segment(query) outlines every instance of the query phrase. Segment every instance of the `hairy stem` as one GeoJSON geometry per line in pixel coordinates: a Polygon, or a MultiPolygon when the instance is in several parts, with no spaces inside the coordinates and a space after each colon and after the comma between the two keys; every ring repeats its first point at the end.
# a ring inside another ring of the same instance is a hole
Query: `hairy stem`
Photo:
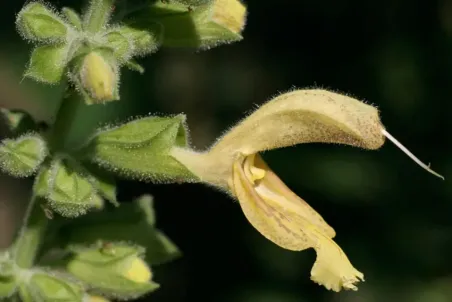
{"type": "MultiPolygon", "coordinates": [[[[38,197],[32,196],[25,215],[23,225],[13,248],[13,256],[18,266],[25,269],[32,267],[39,251],[45,235],[48,221],[44,211],[40,206],[43,200],[38,197]]],[[[65,148],[69,134],[71,128],[75,122],[75,118],[78,106],[83,102],[80,97],[74,90],[69,88],[66,92],[61,103],[54,122],[50,131],[49,143],[52,151],[58,151],[65,148]]]]}
{"type": "Polygon", "coordinates": [[[14,245],[13,252],[13,256],[17,265],[22,268],[26,269],[32,267],[36,256],[41,245],[48,221],[42,209],[36,204],[39,202],[36,198],[32,197],[24,217],[24,223],[20,232],[17,240],[14,245]]]}
{"type": "Polygon", "coordinates": [[[69,87],[65,94],[61,103],[51,130],[50,143],[52,150],[58,150],[65,149],[67,146],[68,138],[70,130],[74,124],[77,111],[78,108],[82,102],[81,98],[77,92],[72,90],[69,87]]]}

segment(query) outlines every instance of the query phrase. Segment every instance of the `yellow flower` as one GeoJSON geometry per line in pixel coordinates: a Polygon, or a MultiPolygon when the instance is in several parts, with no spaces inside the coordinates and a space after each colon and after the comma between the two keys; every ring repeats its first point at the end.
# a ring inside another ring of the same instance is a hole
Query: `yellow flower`
{"type": "Polygon", "coordinates": [[[303,143],[311,143],[315,142],[344,144],[372,150],[380,148],[387,137],[419,164],[433,174],[440,176],[421,162],[385,130],[381,123],[377,109],[350,97],[323,90],[299,90],[283,94],[262,106],[229,131],[206,152],[197,152],[193,150],[176,147],[171,151],[171,155],[193,172],[203,182],[228,192],[237,198],[247,219],[263,236],[285,249],[297,251],[314,248],[318,256],[311,271],[311,279],[331,290],[338,291],[345,289],[357,290],[356,283],[364,280],[363,274],[354,268],[343,251],[332,239],[335,235],[334,229],[326,223],[322,217],[302,199],[292,192],[265,163],[258,152],[303,143]]]}

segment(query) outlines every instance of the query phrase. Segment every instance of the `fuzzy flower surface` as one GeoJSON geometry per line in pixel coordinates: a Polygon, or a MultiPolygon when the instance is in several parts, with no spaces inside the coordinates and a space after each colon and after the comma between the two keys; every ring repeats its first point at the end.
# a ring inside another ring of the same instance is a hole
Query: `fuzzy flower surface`
{"type": "Polygon", "coordinates": [[[316,251],[317,257],[311,271],[311,280],[331,290],[338,291],[342,289],[357,290],[357,283],[364,280],[364,275],[352,265],[345,253],[333,240],[336,234],[335,230],[307,203],[288,188],[262,159],[259,152],[304,143],[324,143],[343,144],[373,150],[380,148],[388,135],[380,120],[378,110],[372,106],[347,96],[323,90],[298,90],[283,94],[266,103],[231,129],[208,150],[204,152],[199,152],[186,148],[174,147],[171,155],[193,172],[203,182],[223,190],[237,199],[244,214],[252,226],[266,238],[283,248],[296,251],[312,248],[316,251]]]}

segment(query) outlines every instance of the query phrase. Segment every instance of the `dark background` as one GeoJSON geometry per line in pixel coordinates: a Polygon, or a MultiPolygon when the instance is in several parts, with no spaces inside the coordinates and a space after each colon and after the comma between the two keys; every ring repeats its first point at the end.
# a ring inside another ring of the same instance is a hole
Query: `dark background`
{"type": "MultiPolygon", "coordinates": [[[[310,203],[337,232],[336,242],[344,249],[354,266],[365,274],[366,282],[359,284],[359,292],[330,292],[308,280],[315,257],[314,251],[292,252],[281,249],[256,232],[244,217],[238,204],[223,194],[202,185],[156,185],[125,181],[119,183],[120,200],[129,200],[143,193],[154,194],[159,225],[180,247],[184,254],[182,259],[155,269],[155,280],[162,285],[161,289],[148,297],[148,301],[289,302],[301,301],[366,302],[394,301],[439,302],[452,301],[452,241],[451,204],[452,149],[450,145],[452,78],[452,1],[393,0],[367,1],[324,0],[276,1],[246,1],[249,13],[243,41],[202,52],[163,49],[142,61],[146,68],[144,76],[124,70],[122,77],[121,101],[107,106],[93,106],[79,113],[80,124],[72,134],[75,139],[85,137],[96,125],[130,116],[157,112],[163,114],[186,113],[194,147],[205,148],[228,127],[250,110],[275,95],[293,88],[320,87],[350,94],[378,106],[387,129],[417,155],[446,177],[445,182],[422,170],[388,141],[381,150],[370,152],[349,147],[313,144],[266,152],[263,157],[293,191],[310,203]]],[[[23,1],[2,1],[0,12],[0,106],[25,108],[39,119],[50,119],[62,94],[61,87],[50,87],[21,79],[31,48],[14,30],[14,17],[23,5],[23,1]]],[[[14,180],[3,176],[0,185],[0,246],[7,246],[20,216],[29,182],[14,180]]],[[[81,1],[51,1],[58,7],[66,5],[79,9],[81,1]]]]}

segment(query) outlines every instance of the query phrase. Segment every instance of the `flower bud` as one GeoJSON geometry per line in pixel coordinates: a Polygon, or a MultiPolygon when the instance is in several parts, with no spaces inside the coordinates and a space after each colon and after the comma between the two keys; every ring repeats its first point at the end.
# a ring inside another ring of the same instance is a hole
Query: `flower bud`
{"type": "Polygon", "coordinates": [[[74,250],[74,257],[67,263],[67,270],[77,278],[104,295],[124,298],[137,297],[156,289],[159,286],[151,281],[152,275],[150,268],[140,257],[143,250],[134,246],[130,246],[122,244],[110,243],[108,245],[98,246],[87,248],[82,248],[74,250]]]}
{"type": "Polygon", "coordinates": [[[100,53],[93,51],[86,55],[83,59],[79,73],[80,80],[83,90],[87,93],[90,100],[87,100],[87,103],[101,103],[120,99],[117,93],[118,87],[118,67],[112,62],[115,60],[108,60],[100,53]]]}
{"type": "Polygon", "coordinates": [[[136,18],[145,19],[149,14],[153,14],[153,18],[149,20],[149,26],[161,34],[162,45],[166,47],[192,47],[206,49],[227,43],[233,43],[242,39],[242,32],[246,22],[247,10],[244,4],[238,0],[177,0],[163,3],[159,1],[150,7],[148,11],[144,11],[136,18]]]}

